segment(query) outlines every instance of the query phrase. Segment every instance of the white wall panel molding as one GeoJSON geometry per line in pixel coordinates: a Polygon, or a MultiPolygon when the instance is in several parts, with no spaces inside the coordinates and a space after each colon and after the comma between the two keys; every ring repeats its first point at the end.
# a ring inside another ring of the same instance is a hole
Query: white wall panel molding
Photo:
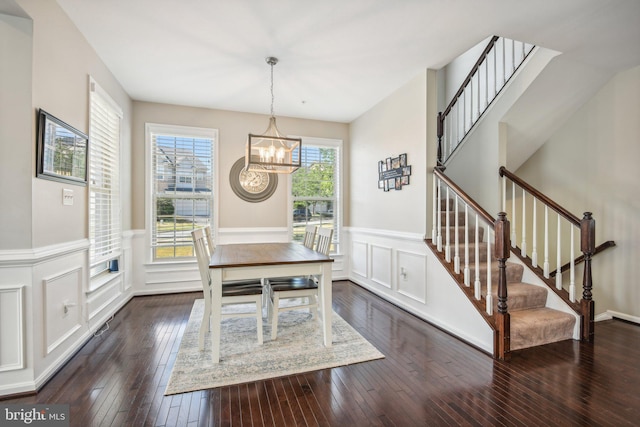
{"type": "Polygon", "coordinates": [[[352,240],[351,245],[351,273],[365,278],[369,277],[368,270],[369,272],[368,261],[369,260],[368,253],[368,244],[364,241],[352,240]]]}
{"type": "Polygon", "coordinates": [[[89,248],[89,239],[82,239],[75,241],[62,243],[38,248],[30,249],[4,250],[0,251],[0,267],[27,266],[45,262],[57,258],[70,255],[77,252],[87,251],[89,248]]]}
{"type": "Polygon", "coordinates": [[[122,296],[122,274],[113,275],[112,280],[108,281],[104,285],[97,289],[86,293],[87,319],[89,325],[91,325],[97,316],[101,315],[105,310],[113,312],[113,310],[107,310],[116,301],[122,296]]]}
{"type": "Polygon", "coordinates": [[[425,237],[423,234],[415,233],[402,232],[390,230],[373,229],[367,228],[345,227],[345,230],[349,233],[354,236],[359,235],[364,235],[375,236],[383,238],[389,238],[395,240],[415,241],[419,242],[423,242],[425,237]]]}
{"type": "Polygon", "coordinates": [[[25,326],[24,311],[24,285],[18,285],[14,286],[4,285],[0,287],[0,372],[23,369],[25,366],[25,351],[24,330],[25,326]]]}
{"type": "Polygon", "coordinates": [[[423,304],[426,302],[427,286],[427,276],[426,271],[427,259],[425,254],[401,250],[396,250],[396,256],[397,260],[396,263],[397,267],[396,272],[397,291],[401,294],[423,304]]]}
{"type": "Polygon", "coordinates": [[[80,266],[42,279],[43,304],[44,312],[43,324],[45,348],[45,355],[49,354],[82,327],[82,296],[84,268],[80,266]]]}
{"type": "Polygon", "coordinates": [[[392,247],[378,245],[376,244],[370,244],[370,262],[371,280],[376,283],[387,288],[392,289],[392,260],[393,262],[392,253],[392,247]]]}

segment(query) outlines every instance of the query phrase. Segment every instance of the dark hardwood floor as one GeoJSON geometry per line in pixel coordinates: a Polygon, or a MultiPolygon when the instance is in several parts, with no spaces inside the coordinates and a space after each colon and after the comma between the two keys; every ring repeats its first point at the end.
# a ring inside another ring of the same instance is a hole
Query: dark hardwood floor
{"type": "Polygon", "coordinates": [[[25,403],[70,404],[71,426],[196,426],[239,425],[411,426],[467,425],[474,426],[539,426],[638,425],[640,418],[640,326],[615,320],[596,323],[596,344],[567,341],[515,353],[509,363],[497,361],[350,282],[334,282],[334,310],[386,355],[385,359],[337,368],[246,384],[165,397],[163,394],[193,302],[202,295],[197,293],[136,297],[117,313],[104,335],[92,339],[36,395],[1,401],[0,403],[25,403]]]}

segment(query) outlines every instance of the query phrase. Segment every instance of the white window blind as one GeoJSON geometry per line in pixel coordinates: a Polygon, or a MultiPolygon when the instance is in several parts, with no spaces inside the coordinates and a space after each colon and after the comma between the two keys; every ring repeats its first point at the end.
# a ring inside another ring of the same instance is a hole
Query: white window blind
{"type": "Polygon", "coordinates": [[[162,260],[194,256],[191,230],[212,224],[214,174],[213,165],[213,153],[216,130],[147,124],[147,130],[150,143],[152,188],[151,203],[152,210],[151,221],[151,246],[154,260],[162,260]]]}
{"type": "Polygon", "coordinates": [[[90,262],[92,269],[95,273],[106,269],[106,262],[120,255],[121,247],[120,190],[119,176],[120,154],[120,130],[122,115],[121,109],[92,78],[90,84],[89,169],[89,218],[90,262]],[[94,269],[100,264],[105,264],[103,269],[94,269]]]}
{"type": "Polygon", "coordinates": [[[340,237],[340,193],[340,145],[315,145],[303,140],[301,156],[301,167],[292,174],[292,193],[293,205],[292,210],[293,240],[302,242],[304,235],[304,229],[307,223],[321,227],[333,228],[333,243],[331,252],[338,252],[340,237]]]}

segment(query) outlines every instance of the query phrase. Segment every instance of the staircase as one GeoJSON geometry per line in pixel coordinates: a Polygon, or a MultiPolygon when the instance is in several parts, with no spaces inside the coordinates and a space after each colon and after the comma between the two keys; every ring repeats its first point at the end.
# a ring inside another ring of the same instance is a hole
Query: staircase
{"type": "MultiPolygon", "coordinates": [[[[487,236],[486,230],[491,229],[491,225],[475,227],[472,221],[466,226],[469,215],[454,206],[457,199],[447,198],[440,201],[439,239],[444,240],[443,244],[439,245],[431,239],[426,240],[429,246],[458,283],[461,288],[498,334],[500,329],[496,317],[498,310],[499,264],[493,252],[492,236],[487,236]],[[490,278],[491,286],[486,286],[490,278]]],[[[518,350],[575,338],[574,332],[579,314],[572,314],[575,307],[567,306],[567,312],[550,307],[550,292],[554,291],[545,284],[526,283],[523,278],[526,266],[522,263],[507,261],[505,270],[507,287],[507,308],[510,319],[509,333],[510,351],[518,350]]]]}

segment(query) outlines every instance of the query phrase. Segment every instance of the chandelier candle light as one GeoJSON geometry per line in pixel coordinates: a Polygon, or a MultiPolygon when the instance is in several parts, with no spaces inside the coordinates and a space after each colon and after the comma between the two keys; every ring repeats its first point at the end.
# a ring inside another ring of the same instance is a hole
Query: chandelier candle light
{"type": "Polygon", "coordinates": [[[252,170],[272,173],[291,173],[298,169],[301,165],[301,139],[282,136],[276,125],[276,119],[274,114],[273,67],[279,60],[274,57],[267,57],[266,62],[271,66],[271,114],[268,127],[262,135],[249,134],[247,140],[245,158],[245,168],[248,172],[252,170]]]}

